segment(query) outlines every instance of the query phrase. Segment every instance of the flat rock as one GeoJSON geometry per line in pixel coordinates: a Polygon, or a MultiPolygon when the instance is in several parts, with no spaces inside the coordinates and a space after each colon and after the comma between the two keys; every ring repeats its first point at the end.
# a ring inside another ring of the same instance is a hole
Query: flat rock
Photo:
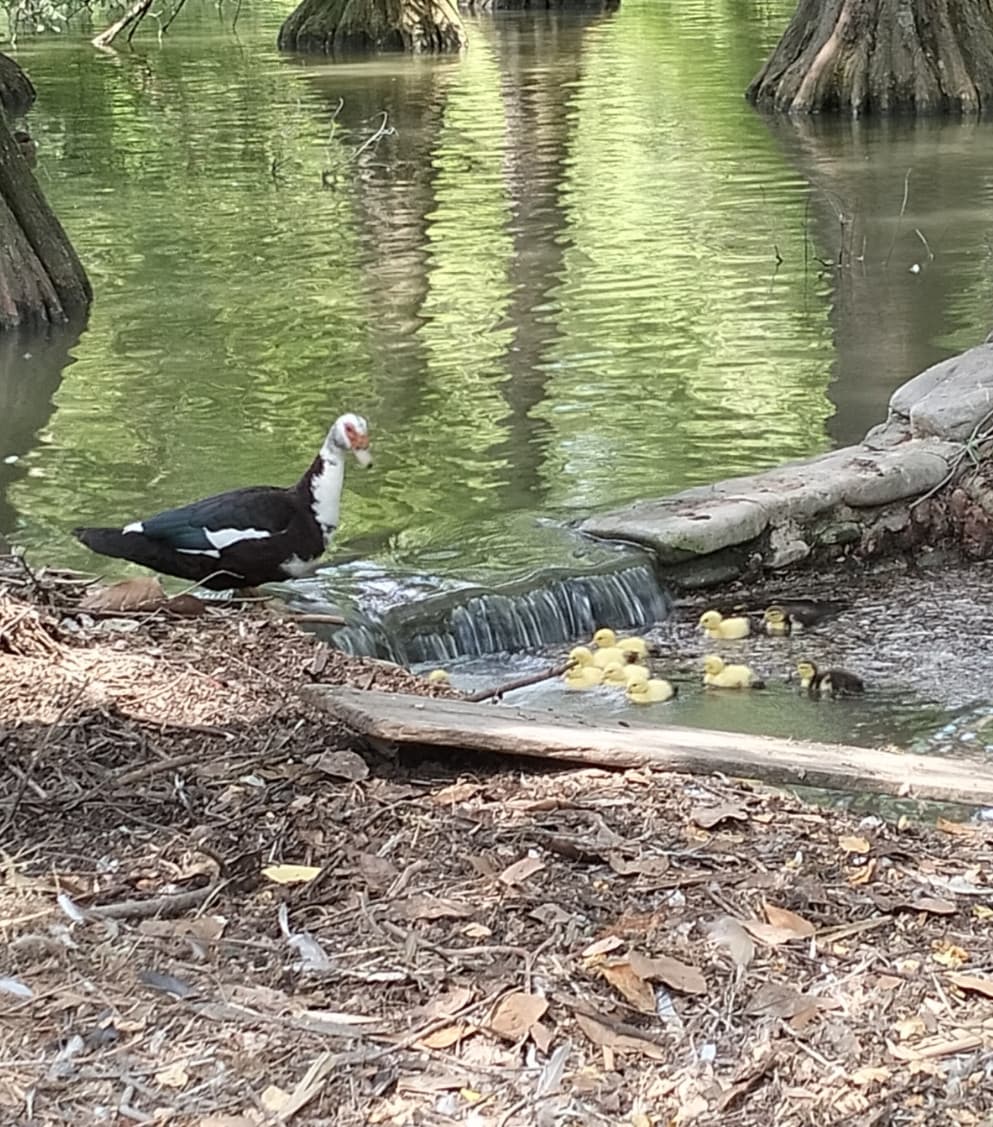
{"type": "Polygon", "coordinates": [[[723,481],[710,488],[694,488],[662,500],[641,502],[586,519],[580,530],[594,536],[638,543],[651,549],[663,565],[671,565],[747,543],[768,530],[785,529],[775,536],[776,567],[800,560],[809,550],[802,528],[807,522],[844,505],[856,510],[908,499],[930,490],[944,478],[958,446],[933,440],[910,440],[897,447],[877,451],[860,445],[789,464],[759,474],[723,481]]]}
{"type": "Polygon", "coordinates": [[[897,389],[890,398],[890,415],[909,419],[912,436],[920,438],[935,437],[953,441],[966,441],[976,427],[993,409],[993,345],[983,344],[932,366],[897,389]]]}

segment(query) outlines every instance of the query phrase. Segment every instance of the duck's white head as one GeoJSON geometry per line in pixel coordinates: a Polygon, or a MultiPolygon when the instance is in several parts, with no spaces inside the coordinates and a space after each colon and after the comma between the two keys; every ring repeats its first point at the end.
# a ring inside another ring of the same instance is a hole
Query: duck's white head
{"type": "Polygon", "coordinates": [[[322,455],[330,460],[336,460],[337,451],[351,451],[360,465],[369,466],[373,460],[369,446],[369,428],[365,417],[352,413],[345,413],[335,420],[325,439],[322,449],[322,455]]]}

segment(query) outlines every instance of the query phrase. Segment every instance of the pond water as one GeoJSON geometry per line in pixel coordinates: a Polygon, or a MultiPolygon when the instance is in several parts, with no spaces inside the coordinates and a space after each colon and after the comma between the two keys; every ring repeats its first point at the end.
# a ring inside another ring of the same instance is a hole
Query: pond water
{"type": "Polygon", "coordinates": [[[76,523],[115,523],[239,484],[291,481],[309,462],[331,417],[346,408],[367,413],[374,427],[375,469],[349,472],[337,549],[352,561],[306,586],[307,598],[362,606],[395,603],[467,582],[489,585],[557,568],[608,567],[610,555],[565,535],[562,527],[598,508],[764,467],[856,439],[883,415],[890,390],[931,362],[982,339],[991,324],[991,124],[767,122],[747,107],[741,92],[784,26],[793,0],[744,5],[725,0],[627,0],[609,17],[513,12],[468,21],[472,47],[462,59],[297,60],[274,50],[277,27],[291,5],[256,0],[220,9],[191,0],[161,43],[146,24],[129,51],[98,53],[85,32],[21,38],[14,52],[40,92],[28,122],[39,143],[38,177],[89,270],[97,297],[82,337],[4,346],[0,362],[0,530],[39,559],[92,568],[95,560],[68,535],[76,523]]]}

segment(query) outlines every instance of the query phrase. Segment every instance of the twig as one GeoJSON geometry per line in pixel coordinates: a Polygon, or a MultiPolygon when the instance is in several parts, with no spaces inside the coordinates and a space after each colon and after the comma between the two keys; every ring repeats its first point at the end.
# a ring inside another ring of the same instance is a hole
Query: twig
{"type": "Polygon", "coordinates": [[[185,4],[186,0],[177,0],[176,4],[168,18],[160,30],[160,36],[165,34],[180,12],[185,4]]]}
{"type": "Polygon", "coordinates": [[[931,249],[927,240],[919,228],[915,228],[915,232],[921,241],[928,255],[929,261],[934,261],[935,256],[931,249]]]}
{"type": "Polygon", "coordinates": [[[380,115],[383,119],[380,125],[377,129],[352,155],[351,160],[357,161],[360,155],[369,147],[377,142],[384,136],[390,136],[395,135],[396,131],[393,127],[388,126],[388,111],[383,110],[380,115]]]}
{"type": "Polygon", "coordinates": [[[165,918],[180,914],[203,903],[209,899],[224,886],[220,883],[215,883],[188,892],[168,895],[142,900],[125,900],[86,909],[87,913],[97,918],[116,919],[147,919],[157,917],[165,918]]]}
{"type": "Polygon", "coordinates": [[[115,790],[127,785],[142,781],[155,775],[198,763],[202,763],[204,759],[204,753],[202,748],[197,752],[175,757],[128,771],[116,777],[113,781],[112,786],[115,790]]]}
{"type": "Polygon", "coordinates": [[[125,29],[132,27],[128,37],[129,42],[138,26],[150,8],[153,0],[136,0],[122,17],[110,25],[91,40],[92,45],[99,48],[109,47],[115,38],[125,29]]]}
{"type": "Polygon", "coordinates": [[[298,613],[288,611],[281,616],[295,623],[303,623],[337,625],[342,626],[346,625],[346,620],[343,616],[316,612],[312,613],[308,612],[298,613]]]}
{"type": "Polygon", "coordinates": [[[493,698],[500,699],[505,694],[512,691],[546,681],[562,675],[569,669],[572,663],[566,663],[551,668],[536,674],[532,674],[498,686],[478,691],[462,698],[466,701],[476,703],[493,698]]]}
{"type": "Polygon", "coordinates": [[[913,169],[908,167],[904,180],[904,184],[903,197],[897,223],[884,263],[884,268],[888,268],[893,251],[900,232],[909,198],[909,180],[913,169]]]}

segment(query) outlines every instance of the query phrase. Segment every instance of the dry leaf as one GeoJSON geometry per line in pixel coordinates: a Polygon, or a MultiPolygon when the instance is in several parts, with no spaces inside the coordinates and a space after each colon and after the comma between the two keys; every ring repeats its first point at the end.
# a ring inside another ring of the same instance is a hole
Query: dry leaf
{"type": "Polygon", "coordinates": [[[877,864],[877,859],[871,858],[866,865],[860,866],[853,871],[850,870],[848,879],[850,884],[854,886],[868,884],[872,878],[875,872],[877,864]]]}
{"type": "Polygon", "coordinates": [[[615,935],[609,935],[593,942],[586,947],[581,953],[582,957],[587,958],[595,958],[615,950],[623,945],[623,940],[619,937],[615,935]]]}
{"type": "Polygon", "coordinates": [[[289,1093],[277,1085],[271,1084],[264,1089],[260,1097],[260,1101],[264,1109],[271,1114],[277,1114],[282,1110],[289,1098],[289,1093]]]}
{"type": "Polygon", "coordinates": [[[207,613],[207,605],[205,601],[189,593],[181,593],[167,599],[165,606],[170,615],[181,617],[199,617],[207,613]]]}
{"type": "Polygon", "coordinates": [[[642,1013],[655,1014],[655,996],[653,988],[636,972],[628,961],[624,960],[601,963],[597,968],[604,979],[637,1009],[642,1013]]]}
{"type": "Polygon", "coordinates": [[[498,879],[508,887],[520,883],[545,868],[544,863],[537,858],[528,856],[521,859],[505,868],[500,874],[498,879]]]}
{"type": "Polygon", "coordinates": [[[477,939],[487,938],[493,935],[492,930],[485,925],[476,922],[466,925],[462,930],[464,935],[470,938],[477,939]]]}
{"type": "Polygon", "coordinates": [[[307,883],[317,877],[321,871],[319,867],[300,865],[285,864],[265,867],[261,870],[261,874],[269,880],[279,884],[307,883]]]}
{"type": "Polygon", "coordinates": [[[155,1078],[158,1083],[163,1086],[178,1089],[182,1089],[188,1084],[190,1077],[182,1062],[176,1062],[155,1073],[155,1078]]]}
{"type": "Polygon", "coordinates": [[[814,925],[799,915],[787,909],[765,902],[763,905],[769,925],[792,932],[798,938],[807,938],[813,936],[816,930],[814,925]]]}
{"type": "Polygon", "coordinates": [[[365,760],[357,753],[347,750],[332,752],[325,752],[306,757],[305,761],[309,767],[335,778],[344,779],[348,781],[360,781],[366,779],[369,775],[369,767],[365,760]]]}
{"type": "Polygon", "coordinates": [[[463,802],[472,797],[483,789],[483,784],[472,782],[458,782],[446,786],[428,796],[428,801],[439,806],[450,806],[456,803],[463,802]]]}
{"type": "Polygon", "coordinates": [[[635,859],[628,859],[614,850],[607,854],[606,859],[614,872],[622,876],[635,876],[658,877],[669,871],[670,866],[669,860],[666,856],[635,859]]]}
{"type": "Polygon", "coordinates": [[[540,1021],[536,1021],[530,1028],[529,1032],[532,1040],[538,1049],[542,1052],[547,1054],[551,1046],[554,1036],[554,1031],[546,1026],[540,1021]]]}
{"type": "Polygon", "coordinates": [[[197,1121],[197,1127],[259,1127],[261,1120],[253,1115],[251,1118],[245,1115],[234,1115],[221,1114],[217,1115],[209,1115],[197,1121]]]}
{"type": "Polygon", "coordinates": [[[475,1028],[463,1022],[459,1022],[439,1028],[426,1035],[418,1040],[417,1045],[424,1048],[433,1049],[446,1049],[456,1044],[469,1034],[475,1032],[475,1028]]]}
{"type": "Polygon", "coordinates": [[[523,992],[514,992],[503,997],[495,1006],[488,1023],[490,1029],[508,1041],[515,1042],[521,1040],[544,1014],[548,1008],[548,1001],[543,997],[523,992]]]}
{"type": "Polygon", "coordinates": [[[472,916],[474,910],[468,905],[452,900],[436,898],[428,894],[413,895],[405,900],[395,902],[394,908],[397,913],[409,920],[450,918],[455,919],[472,916]]]}
{"type": "Polygon", "coordinates": [[[760,942],[770,946],[777,946],[787,942],[801,938],[793,928],[775,926],[756,921],[742,921],[742,925],[751,936],[760,942]]]}
{"type": "Polygon", "coordinates": [[[893,905],[894,909],[903,909],[941,915],[952,915],[958,910],[958,906],[953,902],[937,897],[922,896],[908,901],[901,901],[893,905]]]}
{"type": "Polygon", "coordinates": [[[866,1066],[856,1070],[849,1075],[848,1080],[857,1086],[864,1087],[869,1086],[874,1083],[885,1083],[889,1078],[891,1070],[881,1067],[866,1066]]]}
{"type": "Polygon", "coordinates": [[[966,824],[951,821],[942,817],[938,817],[935,823],[935,827],[939,830],[949,835],[968,836],[974,836],[977,832],[976,827],[966,824]]]}
{"type": "Polygon", "coordinates": [[[690,812],[690,819],[697,825],[704,829],[710,829],[725,820],[748,821],[748,813],[742,806],[733,804],[720,804],[722,805],[694,807],[690,812]]]}
{"type": "Polygon", "coordinates": [[[789,985],[773,982],[767,982],[756,990],[745,1009],[746,1013],[755,1016],[771,1016],[782,1019],[793,1019],[806,1014],[810,1011],[816,1012],[818,1003],[816,999],[797,990],[789,985]]]}
{"type": "Polygon", "coordinates": [[[80,610],[107,612],[134,611],[152,611],[160,608],[166,603],[166,594],[159,580],[154,577],[136,577],[115,583],[107,587],[91,589],[79,603],[80,610]]]}
{"type": "Polygon", "coordinates": [[[931,957],[936,962],[950,969],[959,967],[970,959],[969,952],[954,944],[942,941],[938,941],[933,944],[934,952],[931,957]]]}
{"type": "Polygon", "coordinates": [[[428,1018],[447,1016],[453,1014],[468,1004],[473,996],[470,988],[462,986],[455,986],[450,990],[435,996],[430,1003],[423,1008],[424,1013],[428,1018]]]}
{"type": "Polygon", "coordinates": [[[373,889],[384,889],[390,885],[397,875],[397,867],[386,858],[376,854],[363,852],[354,857],[357,868],[369,887],[373,889]]]}
{"type": "Polygon", "coordinates": [[[141,934],[164,938],[180,937],[187,936],[209,942],[220,938],[227,924],[227,918],[220,916],[204,916],[189,920],[152,919],[141,921],[137,929],[141,934]]]}
{"type": "Polygon", "coordinates": [[[754,945],[751,938],[739,922],[731,917],[725,916],[714,921],[708,926],[707,931],[708,938],[713,942],[728,948],[734,963],[740,967],[748,966],[754,957],[754,945]]]}
{"type": "Polygon", "coordinates": [[[666,1050],[652,1041],[626,1033],[617,1032],[608,1025],[592,1017],[576,1012],[575,1016],[576,1022],[593,1044],[599,1047],[605,1047],[618,1052],[635,1052],[657,1061],[664,1061],[669,1057],[666,1050]]]}
{"type": "Polygon", "coordinates": [[[948,979],[953,984],[963,990],[976,992],[993,999],[993,979],[952,972],[948,975],[948,979]]]}
{"type": "Polygon", "coordinates": [[[633,950],[628,957],[631,967],[641,978],[651,981],[660,981],[670,988],[682,993],[698,994],[707,993],[707,984],[702,974],[697,968],[667,956],[647,957],[633,950]]]}
{"type": "Polygon", "coordinates": [[[871,849],[871,844],[866,838],[855,836],[843,836],[838,839],[838,846],[845,852],[863,855],[869,853],[871,849]]]}

